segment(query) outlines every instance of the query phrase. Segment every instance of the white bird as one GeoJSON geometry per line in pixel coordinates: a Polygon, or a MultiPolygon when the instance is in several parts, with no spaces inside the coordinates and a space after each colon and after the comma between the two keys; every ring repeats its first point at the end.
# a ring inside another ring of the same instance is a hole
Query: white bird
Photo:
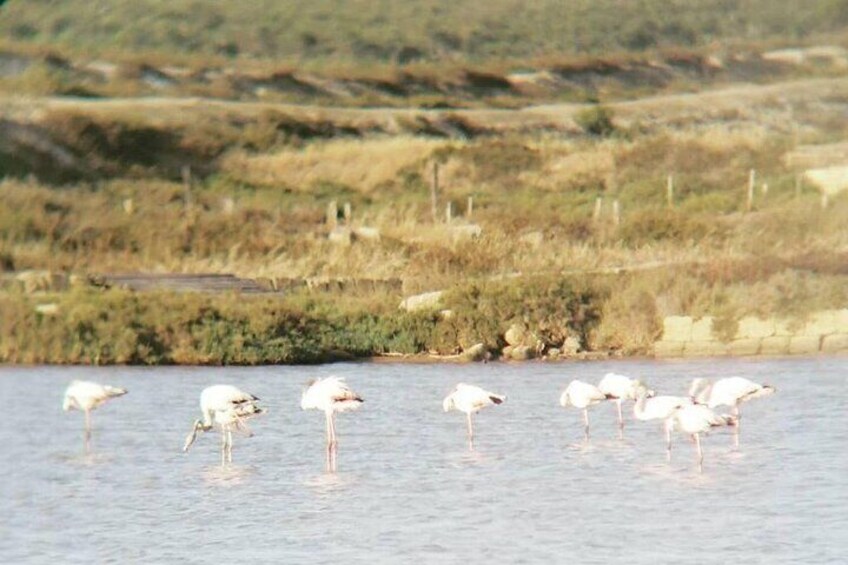
{"type": "Polygon", "coordinates": [[[476,386],[463,383],[458,383],[453,390],[443,401],[443,409],[446,413],[451,410],[456,410],[466,414],[469,446],[473,447],[473,432],[472,415],[478,412],[482,409],[488,406],[501,404],[506,400],[506,396],[490,392],[476,386]]]}
{"type": "Polygon", "coordinates": [[[311,380],[302,394],[301,405],[302,410],[313,409],[325,412],[327,431],[327,442],[328,452],[334,450],[337,445],[335,426],[335,413],[356,410],[364,401],[361,396],[355,393],[342,378],[331,376],[326,378],[311,380]]]}
{"type": "Polygon", "coordinates": [[[624,424],[622,414],[622,403],[627,400],[636,400],[640,391],[644,390],[648,396],[654,396],[653,391],[648,390],[646,386],[640,380],[630,378],[626,376],[614,373],[607,373],[598,384],[598,388],[607,398],[615,403],[617,407],[618,422],[620,433],[623,431],[624,424]]]}
{"type": "Polygon", "coordinates": [[[771,394],[775,392],[775,388],[769,385],[761,385],[743,377],[734,376],[720,379],[713,383],[703,378],[695,378],[689,387],[689,394],[694,402],[714,408],[718,406],[730,406],[733,410],[733,414],[737,420],[737,424],[734,436],[734,441],[737,448],[739,444],[739,429],[738,420],[741,418],[739,405],[750,400],[771,394]]]}
{"type": "Polygon", "coordinates": [[[639,392],[634,407],[634,417],[639,421],[662,420],[666,437],[667,453],[670,458],[671,446],[671,428],[669,419],[675,411],[685,406],[693,404],[693,401],[687,397],[662,395],[650,397],[644,390],[639,392]]]}
{"type": "Polygon", "coordinates": [[[702,471],[703,454],[700,442],[700,434],[709,432],[713,427],[736,426],[737,420],[734,416],[717,414],[707,406],[699,404],[690,404],[677,409],[670,417],[667,424],[671,430],[678,430],[692,436],[696,444],[699,467],[702,471]]]}
{"type": "Polygon", "coordinates": [[[63,410],[68,411],[72,409],[77,409],[84,412],[84,426],[85,432],[84,437],[87,448],[91,433],[91,411],[109,400],[127,394],[126,389],[85,381],[76,380],[71,382],[65,392],[63,403],[63,410]]]}
{"type": "Polygon", "coordinates": [[[589,426],[588,407],[592,406],[609,399],[599,388],[579,380],[572,380],[560,397],[560,402],[561,406],[566,407],[570,405],[583,410],[584,428],[585,437],[588,441],[589,435],[589,426]]]}
{"type": "Polygon", "coordinates": [[[215,385],[205,388],[200,394],[200,404],[202,419],[195,420],[192,430],[187,437],[182,451],[187,452],[197,438],[198,432],[208,432],[218,425],[222,434],[221,458],[222,464],[232,461],[232,431],[240,432],[248,438],[253,435],[247,425],[247,420],[267,411],[257,405],[258,398],[231,385],[215,385]]]}

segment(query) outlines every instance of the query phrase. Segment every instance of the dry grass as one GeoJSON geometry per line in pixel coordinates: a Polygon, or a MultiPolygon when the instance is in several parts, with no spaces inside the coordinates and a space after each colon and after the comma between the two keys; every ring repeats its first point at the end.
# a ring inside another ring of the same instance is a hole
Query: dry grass
{"type": "Polygon", "coordinates": [[[306,190],[320,183],[329,183],[349,187],[364,194],[371,193],[383,185],[395,183],[404,169],[418,169],[437,148],[445,146],[446,142],[412,137],[395,137],[382,139],[360,140],[336,140],[314,143],[302,149],[287,148],[271,154],[255,155],[239,152],[227,156],[222,162],[222,171],[237,181],[264,186],[284,186],[299,190],[306,190]]]}

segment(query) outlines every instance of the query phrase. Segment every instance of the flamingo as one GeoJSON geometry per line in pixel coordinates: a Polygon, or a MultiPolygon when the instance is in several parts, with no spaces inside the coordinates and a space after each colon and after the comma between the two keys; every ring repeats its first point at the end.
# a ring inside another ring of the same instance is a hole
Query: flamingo
{"type": "Polygon", "coordinates": [[[663,420],[666,437],[667,456],[670,460],[671,450],[671,428],[669,424],[669,419],[675,411],[685,406],[693,404],[693,401],[688,397],[662,395],[650,397],[645,390],[641,390],[637,395],[636,401],[634,405],[634,417],[640,421],[663,420]]]}
{"type": "Polygon", "coordinates": [[[466,414],[467,424],[467,431],[469,443],[469,447],[473,448],[473,439],[474,435],[473,430],[472,415],[484,408],[491,405],[497,405],[501,404],[506,400],[506,396],[490,392],[474,385],[462,383],[458,383],[453,390],[443,401],[443,409],[446,413],[451,410],[456,410],[466,414]]]}
{"type": "Polygon", "coordinates": [[[589,440],[589,426],[588,407],[595,405],[610,398],[597,387],[579,380],[572,380],[560,397],[560,402],[561,406],[566,407],[570,405],[583,410],[584,428],[585,439],[589,440]]]}
{"type": "Polygon", "coordinates": [[[354,392],[342,378],[332,376],[322,379],[310,380],[302,395],[301,406],[302,410],[313,409],[325,412],[327,432],[327,464],[329,472],[335,470],[335,454],[337,447],[337,443],[335,427],[335,414],[341,412],[357,409],[364,401],[362,397],[354,392]]]}
{"type": "Polygon", "coordinates": [[[222,432],[221,463],[232,462],[232,431],[240,432],[250,438],[253,434],[245,422],[249,419],[267,411],[257,405],[259,398],[232,385],[214,385],[206,388],[200,394],[200,405],[203,419],[195,420],[191,431],[188,435],[184,444],[183,451],[187,452],[195,441],[199,432],[211,431],[216,424],[222,432]]]}
{"type": "Polygon", "coordinates": [[[72,409],[77,409],[84,412],[84,440],[88,449],[91,435],[91,411],[111,399],[128,394],[126,389],[96,383],[89,381],[73,380],[66,389],[63,402],[63,410],[68,411],[72,409]]]}
{"type": "Polygon", "coordinates": [[[774,393],[776,389],[769,385],[762,385],[742,377],[735,376],[720,379],[713,383],[703,378],[695,378],[689,387],[689,394],[695,403],[707,405],[711,408],[724,405],[731,407],[737,420],[734,436],[734,445],[739,448],[739,434],[740,404],[750,400],[774,393]]]}
{"type": "Polygon", "coordinates": [[[667,429],[676,429],[691,435],[696,443],[698,459],[699,470],[703,471],[703,454],[700,441],[700,434],[709,432],[713,427],[734,426],[738,423],[735,416],[725,414],[721,415],[717,414],[707,406],[699,404],[688,404],[674,411],[667,421],[667,429]]]}
{"type": "Polygon", "coordinates": [[[618,423],[620,435],[624,434],[623,433],[624,424],[622,414],[622,403],[626,400],[636,400],[640,390],[644,390],[649,397],[654,396],[654,392],[647,389],[645,385],[638,379],[632,379],[626,376],[610,372],[606,374],[602,379],[598,385],[598,389],[610,400],[616,404],[617,408],[618,423]]]}

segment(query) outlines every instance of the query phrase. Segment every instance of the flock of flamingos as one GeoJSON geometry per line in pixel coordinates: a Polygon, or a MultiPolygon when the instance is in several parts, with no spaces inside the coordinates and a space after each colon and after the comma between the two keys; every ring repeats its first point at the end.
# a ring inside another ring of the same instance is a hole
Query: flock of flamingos
{"type": "MultiPolygon", "coordinates": [[[[703,458],[700,436],[717,427],[733,427],[735,445],[739,443],[740,405],[749,400],[773,393],[775,388],[740,377],[730,377],[711,382],[702,378],[693,379],[687,396],[657,395],[639,380],[608,372],[597,386],[578,380],[571,381],[560,397],[562,407],[572,406],[583,411],[584,433],[587,440],[589,436],[589,407],[608,401],[616,403],[620,435],[623,429],[622,404],[626,401],[634,401],[633,414],[640,421],[661,421],[665,433],[667,454],[670,459],[672,430],[690,435],[696,445],[698,466],[702,470],[703,458]],[[731,407],[733,414],[718,414],[713,409],[719,406],[731,407]]],[[[252,436],[246,421],[266,411],[258,403],[257,397],[231,385],[214,385],[204,389],[200,396],[201,419],[195,421],[182,449],[187,452],[201,432],[208,432],[217,427],[221,433],[221,465],[232,461],[233,433],[252,436]]],[[[302,395],[301,408],[324,411],[326,420],[328,470],[334,471],[337,446],[335,419],[337,413],[357,409],[363,402],[362,397],[353,391],[344,379],[335,376],[309,381],[302,395]]],[[[85,413],[85,442],[88,449],[91,432],[91,411],[107,401],[127,393],[126,389],[84,381],[73,381],[65,391],[63,410],[77,409],[85,413]]],[[[502,404],[507,398],[470,384],[459,383],[443,402],[444,411],[458,410],[466,415],[469,446],[472,450],[474,434],[472,416],[486,406],[502,404]]]]}

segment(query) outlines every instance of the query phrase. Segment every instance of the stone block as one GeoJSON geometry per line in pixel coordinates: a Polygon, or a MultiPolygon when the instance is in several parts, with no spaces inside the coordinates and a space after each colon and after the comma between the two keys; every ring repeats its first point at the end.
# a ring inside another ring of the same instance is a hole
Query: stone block
{"type": "Polygon", "coordinates": [[[692,330],[692,318],[688,316],[669,316],[664,318],[664,328],[662,341],[668,341],[687,342],[691,340],[692,330]]]}
{"type": "Polygon", "coordinates": [[[791,337],[795,335],[803,329],[804,324],[794,320],[783,319],[775,320],[775,328],[774,335],[777,336],[791,337]]]}
{"type": "Polygon", "coordinates": [[[685,342],[664,341],[659,341],[654,344],[654,353],[656,357],[679,357],[683,355],[685,342]]]}
{"type": "Polygon", "coordinates": [[[789,354],[812,354],[820,352],[821,337],[817,336],[809,336],[801,335],[790,338],[789,345],[789,354]]]}
{"type": "Polygon", "coordinates": [[[439,308],[443,291],[434,291],[408,297],[400,303],[399,308],[410,312],[415,311],[439,308]]]}
{"type": "Polygon", "coordinates": [[[761,343],[763,338],[754,337],[752,338],[743,338],[732,341],[729,345],[728,350],[730,355],[739,356],[752,356],[760,353],[761,343]]]}
{"type": "Polygon", "coordinates": [[[809,336],[817,336],[834,334],[839,333],[848,333],[848,313],[844,310],[828,310],[814,313],[804,325],[802,335],[809,336]]]}
{"type": "Polygon", "coordinates": [[[762,338],[769,337],[775,334],[775,321],[772,319],[762,320],[752,316],[748,316],[739,320],[736,337],[741,339],[744,338],[762,338]]]}
{"type": "Polygon", "coordinates": [[[789,347],[790,337],[781,335],[782,336],[774,336],[763,338],[760,345],[760,355],[784,355],[789,353],[789,347]]]}
{"type": "Polygon", "coordinates": [[[724,356],[728,354],[729,350],[729,345],[718,341],[706,341],[704,342],[689,342],[684,345],[684,356],[724,356]]]}
{"type": "Polygon", "coordinates": [[[712,332],[713,316],[705,316],[693,322],[691,332],[691,341],[713,341],[716,339],[712,332]]]}
{"type": "Polygon", "coordinates": [[[826,336],[823,338],[820,351],[828,353],[843,352],[848,352],[848,333],[843,333],[839,334],[834,334],[826,336]]]}

